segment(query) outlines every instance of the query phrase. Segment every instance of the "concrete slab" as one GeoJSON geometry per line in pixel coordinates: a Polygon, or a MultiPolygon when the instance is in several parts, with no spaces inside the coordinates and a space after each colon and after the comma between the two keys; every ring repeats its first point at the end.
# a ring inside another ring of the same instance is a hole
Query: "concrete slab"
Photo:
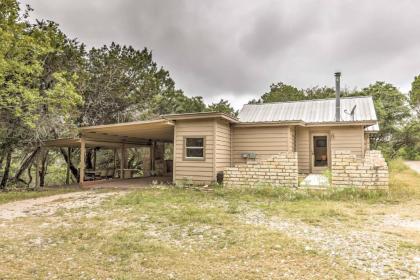
{"type": "Polygon", "coordinates": [[[327,188],[330,186],[329,182],[328,177],[325,176],[321,174],[310,174],[300,183],[300,187],[315,188],[327,188]]]}

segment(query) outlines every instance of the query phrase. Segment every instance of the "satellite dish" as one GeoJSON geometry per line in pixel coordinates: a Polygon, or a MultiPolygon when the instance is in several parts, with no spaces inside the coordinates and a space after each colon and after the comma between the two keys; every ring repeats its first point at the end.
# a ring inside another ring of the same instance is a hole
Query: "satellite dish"
{"type": "Polygon", "coordinates": [[[344,110],[344,112],[352,117],[352,120],[354,120],[354,116],[355,110],[357,106],[358,105],[354,105],[350,112],[349,113],[347,109],[344,110]]]}

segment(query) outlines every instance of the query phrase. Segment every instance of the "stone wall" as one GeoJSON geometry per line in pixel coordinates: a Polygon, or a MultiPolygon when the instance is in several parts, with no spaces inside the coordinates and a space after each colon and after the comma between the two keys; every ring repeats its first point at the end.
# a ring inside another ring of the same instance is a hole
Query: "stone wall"
{"type": "Polygon", "coordinates": [[[273,156],[266,160],[254,161],[249,161],[245,164],[239,164],[234,167],[226,168],[224,171],[224,185],[227,186],[245,186],[243,185],[252,186],[258,184],[268,184],[276,186],[298,187],[298,173],[297,152],[285,152],[273,156]]]}
{"type": "Polygon", "coordinates": [[[337,150],[333,151],[332,160],[332,185],[335,187],[353,187],[373,189],[388,189],[388,167],[380,151],[372,150],[366,151],[364,158],[359,157],[349,151],[337,150]]]}

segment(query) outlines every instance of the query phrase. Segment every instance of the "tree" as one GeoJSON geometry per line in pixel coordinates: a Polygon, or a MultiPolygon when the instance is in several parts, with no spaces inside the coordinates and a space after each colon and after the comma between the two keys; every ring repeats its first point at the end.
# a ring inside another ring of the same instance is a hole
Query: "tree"
{"type": "MultiPolygon", "coordinates": [[[[277,102],[297,101],[304,100],[320,99],[331,98],[335,98],[335,89],[326,86],[322,87],[316,86],[311,88],[301,89],[296,88],[296,87],[279,82],[279,83],[270,85],[270,91],[262,95],[259,100],[254,99],[249,102],[249,104],[277,102]]],[[[341,89],[341,96],[347,96],[355,94],[355,91],[350,91],[346,89],[341,89]]]]}
{"type": "Polygon", "coordinates": [[[238,115],[238,111],[235,111],[234,109],[227,100],[221,99],[219,102],[215,103],[213,103],[206,108],[206,111],[213,112],[220,112],[225,113],[232,116],[236,117],[238,115]]]}
{"type": "Polygon", "coordinates": [[[397,155],[403,158],[411,160],[420,160],[420,121],[418,118],[414,118],[410,121],[399,130],[397,135],[394,137],[399,140],[394,144],[394,148],[397,152],[397,155]]]}
{"type": "Polygon", "coordinates": [[[160,114],[176,111],[184,111],[176,106],[183,106],[194,109],[203,102],[198,98],[189,99],[179,90],[175,90],[175,84],[167,71],[157,66],[153,59],[152,52],[145,48],[139,51],[130,46],[123,46],[113,43],[109,46],[104,46],[98,49],[94,48],[88,52],[86,65],[82,77],[80,88],[85,100],[84,105],[81,109],[81,117],[78,124],[85,125],[94,125],[127,121],[156,116],[160,114]],[[187,102],[191,104],[183,104],[187,102]]]}
{"type": "MultiPolygon", "coordinates": [[[[305,89],[304,92],[304,99],[309,99],[307,100],[316,99],[335,98],[335,89],[328,87],[324,86],[324,87],[315,86],[315,87],[305,89]]],[[[342,97],[343,96],[347,95],[347,90],[346,92],[345,90],[341,92],[342,97]]]]}
{"type": "Polygon", "coordinates": [[[279,83],[275,84],[271,84],[270,89],[270,91],[266,93],[261,96],[260,102],[265,103],[272,102],[276,102],[295,101],[305,99],[305,97],[303,91],[296,88],[296,87],[279,82],[279,83]]]}
{"type": "Polygon", "coordinates": [[[412,107],[416,110],[418,116],[420,117],[420,75],[416,76],[415,76],[413,81],[411,85],[411,89],[409,93],[410,103],[412,107]]]}
{"type": "Polygon", "coordinates": [[[172,92],[168,92],[156,95],[153,97],[151,102],[149,105],[149,109],[146,114],[143,114],[142,118],[148,119],[162,115],[166,114],[177,113],[184,113],[203,112],[206,108],[205,104],[200,96],[192,97],[186,97],[181,90],[177,90],[172,92]]]}
{"type": "Polygon", "coordinates": [[[384,152],[386,156],[391,157],[395,156],[398,150],[400,141],[397,136],[400,132],[404,124],[410,116],[410,110],[408,106],[408,100],[406,96],[399,91],[396,87],[391,84],[383,82],[376,82],[361,90],[358,95],[372,96],[376,111],[380,128],[380,132],[375,134],[371,137],[371,143],[373,148],[380,148],[384,152]]]}
{"type": "Polygon", "coordinates": [[[61,120],[66,121],[72,115],[77,104],[83,100],[76,91],[73,83],[76,77],[67,75],[65,71],[51,73],[51,86],[47,86],[43,83],[44,63],[49,54],[54,53],[57,49],[54,44],[54,39],[49,32],[37,25],[30,24],[27,20],[29,8],[21,14],[18,3],[14,0],[5,0],[0,3],[0,114],[1,121],[0,126],[0,152],[6,160],[1,181],[0,188],[5,188],[9,177],[12,155],[15,149],[24,143],[39,141],[39,128],[44,116],[60,116],[61,120]]]}

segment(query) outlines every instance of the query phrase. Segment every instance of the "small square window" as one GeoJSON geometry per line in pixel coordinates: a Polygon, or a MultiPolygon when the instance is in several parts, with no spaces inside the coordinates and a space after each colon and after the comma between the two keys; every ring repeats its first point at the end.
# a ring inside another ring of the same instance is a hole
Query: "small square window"
{"type": "Polygon", "coordinates": [[[188,159],[204,159],[204,138],[202,137],[187,137],[189,138],[185,138],[185,158],[188,159]]]}

